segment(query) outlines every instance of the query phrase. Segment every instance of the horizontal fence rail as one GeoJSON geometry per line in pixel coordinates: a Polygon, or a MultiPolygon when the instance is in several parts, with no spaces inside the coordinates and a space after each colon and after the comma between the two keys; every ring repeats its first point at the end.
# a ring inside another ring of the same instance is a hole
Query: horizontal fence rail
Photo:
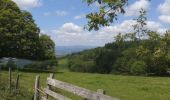
{"type": "Polygon", "coordinates": [[[58,100],[71,100],[71,99],[67,97],[57,93],[51,90],[52,87],[55,87],[66,91],[74,94],[83,98],[83,100],[119,100],[116,98],[114,98],[110,96],[106,95],[105,96],[105,91],[101,89],[98,89],[97,92],[93,91],[80,87],[73,85],[69,83],[63,82],[52,78],[55,76],[52,74],[51,73],[49,78],[48,76],[46,83],[47,81],[47,87],[45,89],[41,90],[38,88],[40,87],[39,82],[40,78],[38,74],[36,77],[35,85],[35,89],[34,100],[39,100],[39,94],[40,92],[44,94],[44,96],[40,98],[43,100],[48,100],[48,98],[49,96],[54,98],[58,100]]]}
{"type": "Polygon", "coordinates": [[[49,77],[47,79],[47,84],[53,86],[64,90],[75,94],[82,97],[87,99],[88,100],[119,100],[115,98],[113,98],[110,96],[105,95],[100,92],[96,92],[83,88],[73,85],[68,83],[53,79],[49,77]]]}
{"type": "Polygon", "coordinates": [[[46,93],[50,96],[51,96],[56,99],[59,100],[72,100],[62,95],[52,91],[46,88],[44,89],[45,93],[46,93]]]}

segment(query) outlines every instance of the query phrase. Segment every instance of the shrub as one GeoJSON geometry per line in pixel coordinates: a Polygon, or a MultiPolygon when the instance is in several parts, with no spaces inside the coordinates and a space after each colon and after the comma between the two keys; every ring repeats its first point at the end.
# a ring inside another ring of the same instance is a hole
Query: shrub
{"type": "Polygon", "coordinates": [[[152,65],[151,68],[152,68],[151,73],[152,71],[155,75],[159,75],[163,76],[168,74],[168,59],[164,58],[160,58],[158,59],[153,59],[152,65]]]}
{"type": "Polygon", "coordinates": [[[149,74],[154,75],[165,76],[169,74],[168,70],[169,68],[170,60],[169,59],[169,55],[163,50],[161,49],[163,48],[158,48],[157,50],[156,48],[154,52],[153,52],[151,60],[148,62],[146,63],[149,65],[147,69],[148,74],[151,75],[149,74]]]}
{"type": "Polygon", "coordinates": [[[129,59],[125,57],[120,57],[122,58],[118,58],[114,64],[112,68],[112,73],[116,72],[121,73],[126,73],[126,74],[130,73],[130,69],[132,65],[136,60],[134,59],[129,59]]]}
{"type": "Polygon", "coordinates": [[[96,63],[96,69],[95,67],[96,72],[101,73],[110,73],[112,70],[112,66],[115,62],[118,56],[119,56],[119,52],[113,51],[115,50],[103,49],[105,50],[101,50],[96,57],[95,61],[96,63]]]}
{"type": "Polygon", "coordinates": [[[146,66],[145,62],[141,61],[135,61],[132,65],[130,70],[131,74],[135,75],[139,75],[146,74],[146,70],[147,66],[146,66]]]}
{"type": "Polygon", "coordinates": [[[54,69],[58,64],[57,60],[46,60],[48,61],[35,62],[27,65],[26,64],[24,68],[30,69],[43,70],[47,70],[54,69]]]}
{"type": "Polygon", "coordinates": [[[88,61],[76,60],[73,60],[69,61],[69,69],[70,71],[81,72],[94,72],[95,65],[94,61],[88,61]]]}
{"type": "Polygon", "coordinates": [[[8,70],[10,66],[12,70],[18,69],[17,68],[17,66],[15,62],[11,60],[10,60],[6,63],[8,64],[1,64],[1,66],[0,66],[2,70],[8,70]]]}

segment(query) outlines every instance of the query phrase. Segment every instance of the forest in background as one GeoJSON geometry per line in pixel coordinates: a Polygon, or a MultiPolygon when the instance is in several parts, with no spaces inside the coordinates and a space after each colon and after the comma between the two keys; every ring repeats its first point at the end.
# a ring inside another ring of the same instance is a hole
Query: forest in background
{"type": "Polygon", "coordinates": [[[159,32],[153,31],[148,30],[145,26],[147,25],[146,20],[147,22],[147,16],[146,18],[147,12],[141,8],[140,12],[139,10],[140,14],[137,19],[136,17],[136,23],[132,26],[134,30],[130,33],[119,33],[115,38],[115,42],[107,44],[103,47],[94,49],[93,50],[89,50],[68,56],[70,60],[69,61],[69,69],[72,71],[84,72],[101,73],[127,74],[138,75],[167,75],[169,74],[170,62],[170,31],[166,31],[162,36],[159,32]]]}

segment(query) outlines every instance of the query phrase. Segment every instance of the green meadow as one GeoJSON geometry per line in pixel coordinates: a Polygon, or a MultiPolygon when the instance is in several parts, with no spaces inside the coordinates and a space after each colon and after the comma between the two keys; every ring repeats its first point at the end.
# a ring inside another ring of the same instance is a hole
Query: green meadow
{"type": "MultiPolygon", "coordinates": [[[[59,65],[57,69],[59,71],[54,74],[55,78],[55,79],[70,83],[75,85],[89,89],[95,91],[98,89],[104,89],[106,92],[106,94],[119,99],[122,100],[170,100],[170,78],[168,77],[155,77],[135,76],[130,76],[116,75],[96,74],[85,73],[69,72],[66,67],[66,65],[65,65],[67,61],[66,59],[62,60],[59,61],[59,65]],[[63,65],[63,70],[62,68],[63,65]]],[[[28,92],[30,97],[29,99],[33,97],[34,91],[35,76],[40,74],[40,79],[41,89],[45,88],[46,86],[46,79],[49,75],[51,73],[36,73],[26,72],[28,73],[23,72],[19,72],[15,71],[16,72],[12,72],[13,83],[14,82],[15,82],[16,75],[19,73],[21,77],[20,78],[19,87],[24,90],[22,91],[28,92]]],[[[8,72],[6,71],[1,71],[0,74],[0,82],[5,81],[4,83],[9,83],[8,82],[8,72]]],[[[66,96],[71,98],[74,100],[79,100],[83,99],[67,92],[59,90],[55,90],[60,93],[61,93],[66,96]]],[[[23,96],[19,96],[21,97],[16,99],[17,100],[21,100],[25,97],[23,96]]],[[[2,98],[4,93],[0,93],[0,98],[2,98]]],[[[5,84],[4,87],[9,87],[7,86],[9,85],[5,84]]],[[[2,87],[0,91],[2,92],[2,87]]]]}

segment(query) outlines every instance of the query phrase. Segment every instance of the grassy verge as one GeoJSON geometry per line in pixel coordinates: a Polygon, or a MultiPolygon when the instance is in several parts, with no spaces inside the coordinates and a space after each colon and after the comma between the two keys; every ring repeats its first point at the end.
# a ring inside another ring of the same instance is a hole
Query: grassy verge
{"type": "MultiPolygon", "coordinates": [[[[130,76],[112,75],[94,74],[80,73],[66,72],[60,73],[55,73],[55,79],[56,79],[74,84],[82,87],[96,91],[96,90],[101,88],[105,90],[108,95],[118,98],[122,100],[170,100],[170,78],[168,77],[148,77],[130,76]]],[[[38,74],[40,75],[41,84],[41,88],[44,88],[46,85],[46,79],[49,74],[49,73],[35,73],[23,72],[19,72],[21,75],[20,83],[20,87],[24,88],[28,92],[32,94],[33,96],[34,86],[35,76],[38,74]]],[[[74,100],[81,100],[81,98],[77,97],[72,94],[58,90],[56,91],[60,92],[65,95],[72,98],[74,100]]],[[[7,79],[8,77],[8,72],[4,72],[1,72],[1,80],[0,81],[4,81],[2,79],[7,79]]],[[[18,72],[13,72],[13,78],[15,78],[18,72]]]]}

